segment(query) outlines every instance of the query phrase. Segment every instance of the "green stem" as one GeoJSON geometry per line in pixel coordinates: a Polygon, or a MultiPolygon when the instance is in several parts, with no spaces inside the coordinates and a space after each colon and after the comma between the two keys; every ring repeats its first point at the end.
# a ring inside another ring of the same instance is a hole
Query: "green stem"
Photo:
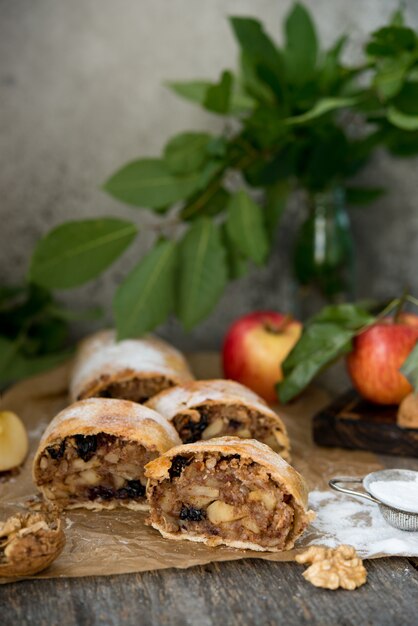
{"type": "Polygon", "coordinates": [[[367,324],[360,328],[356,335],[362,334],[366,330],[371,326],[382,319],[396,307],[399,306],[399,301],[400,303],[401,298],[396,298],[389,303],[375,318],[373,321],[367,324]]]}
{"type": "Polygon", "coordinates": [[[223,180],[223,176],[227,169],[232,169],[241,170],[249,165],[259,157],[259,153],[254,151],[250,154],[245,155],[235,162],[226,163],[220,174],[214,179],[192,205],[187,206],[181,211],[180,216],[184,221],[188,219],[200,211],[200,210],[211,197],[217,192],[221,185],[223,180]]]}
{"type": "Polygon", "coordinates": [[[407,301],[415,305],[416,306],[418,306],[418,299],[413,296],[409,294],[408,293],[407,300],[407,301]]]}
{"type": "Polygon", "coordinates": [[[395,311],[394,318],[394,322],[397,323],[399,319],[399,317],[402,312],[404,306],[406,302],[408,294],[408,290],[409,289],[405,288],[395,311]]]}

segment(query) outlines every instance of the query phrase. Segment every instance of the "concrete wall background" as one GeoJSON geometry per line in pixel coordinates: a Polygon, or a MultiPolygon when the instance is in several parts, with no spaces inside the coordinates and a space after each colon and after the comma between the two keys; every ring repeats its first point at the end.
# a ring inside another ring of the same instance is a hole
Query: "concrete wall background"
{"type": "MultiPolygon", "coordinates": [[[[287,0],[0,0],[0,234],[0,282],[20,281],[26,270],[30,251],[39,236],[66,219],[114,214],[135,220],[143,230],[135,246],[96,283],[71,292],[64,297],[80,306],[99,303],[108,307],[115,285],[151,243],[147,224],[153,223],[151,214],[124,207],[99,190],[99,185],[117,168],[134,157],[158,154],[168,136],[184,129],[219,128],[219,120],[169,93],[161,84],[166,80],[216,77],[222,68],[235,66],[236,48],[225,17],[230,14],[253,15],[262,18],[272,34],[279,32],[280,22],[292,3],[287,0]]],[[[386,185],[391,189],[386,197],[366,209],[353,210],[352,217],[358,255],[360,296],[388,297],[407,283],[418,293],[418,261],[417,160],[395,161],[382,153],[362,176],[371,185],[386,185]]],[[[289,213],[283,220],[271,266],[231,285],[213,316],[188,336],[173,322],[163,328],[163,333],[186,348],[216,346],[229,322],[246,311],[261,307],[291,308],[294,303],[288,257],[296,218],[289,213]]],[[[343,31],[350,32],[351,42],[348,54],[355,58],[367,32],[383,23],[399,3],[395,0],[305,0],[313,12],[323,40],[329,44],[343,31]]],[[[406,0],[408,19],[418,27],[418,1],[406,0]]]]}

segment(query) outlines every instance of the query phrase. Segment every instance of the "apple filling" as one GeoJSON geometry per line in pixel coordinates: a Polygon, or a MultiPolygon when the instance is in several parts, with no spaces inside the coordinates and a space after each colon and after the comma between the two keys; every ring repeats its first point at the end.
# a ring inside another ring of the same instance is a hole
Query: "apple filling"
{"type": "Polygon", "coordinates": [[[144,474],[144,465],[158,456],[158,453],[148,450],[139,443],[104,433],[93,435],[78,435],[67,437],[46,448],[37,463],[35,470],[35,479],[38,486],[42,486],[46,498],[63,508],[114,508],[119,505],[131,508],[142,508],[146,501],[145,494],[146,480],[144,474]]]}
{"type": "Polygon", "coordinates": [[[286,459],[289,455],[287,438],[272,416],[267,415],[243,405],[237,404],[207,403],[179,413],[173,418],[173,423],[183,443],[192,443],[199,440],[207,440],[215,437],[228,436],[234,436],[242,438],[253,438],[266,444],[286,459]]]}
{"type": "Polygon", "coordinates": [[[148,489],[150,515],[146,523],[154,525],[164,533],[175,534],[187,534],[188,538],[196,537],[211,545],[228,542],[245,542],[256,544],[263,549],[283,550],[293,536],[298,535],[306,524],[302,521],[302,516],[295,513],[298,506],[291,495],[272,479],[267,469],[247,458],[243,458],[237,454],[224,456],[216,452],[204,452],[193,455],[178,455],[173,458],[168,478],[156,484],[150,483],[148,489]]]}
{"type": "Polygon", "coordinates": [[[110,382],[101,386],[98,391],[91,394],[88,390],[79,397],[79,399],[84,399],[94,395],[95,397],[124,399],[143,404],[152,397],[160,392],[172,387],[175,384],[169,378],[162,376],[155,376],[142,378],[134,377],[122,380],[110,382]]]}

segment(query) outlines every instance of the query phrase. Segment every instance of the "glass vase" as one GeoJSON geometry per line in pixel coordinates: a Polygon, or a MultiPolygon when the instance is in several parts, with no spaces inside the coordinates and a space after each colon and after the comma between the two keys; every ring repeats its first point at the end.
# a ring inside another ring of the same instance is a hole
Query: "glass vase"
{"type": "Polygon", "coordinates": [[[326,304],[339,303],[354,299],[354,248],[349,216],[346,208],[344,190],[339,187],[335,187],[326,192],[307,194],[307,207],[308,215],[302,224],[296,237],[294,252],[294,272],[298,286],[297,302],[298,314],[304,320],[315,313],[326,304]]]}

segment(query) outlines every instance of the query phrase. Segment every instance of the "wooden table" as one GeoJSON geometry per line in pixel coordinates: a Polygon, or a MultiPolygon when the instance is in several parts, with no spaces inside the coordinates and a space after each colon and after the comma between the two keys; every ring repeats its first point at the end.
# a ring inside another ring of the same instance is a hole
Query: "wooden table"
{"type": "MultiPolygon", "coordinates": [[[[354,592],[318,590],[305,581],[301,575],[303,567],[294,563],[277,563],[259,560],[244,560],[206,565],[184,570],[163,570],[139,574],[75,579],[27,581],[0,586],[0,626],[36,626],[51,625],[70,626],[113,625],[134,626],[167,624],[205,626],[281,624],[285,625],[308,624],[349,626],[376,625],[418,625],[418,558],[387,558],[367,561],[368,583],[354,592]]],[[[407,467],[418,470],[418,460],[381,457],[383,464],[389,467],[407,467]]]]}
{"type": "Polygon", "coordinates": [[[53,625],[68,626],[101,625],[128,626],[157,625],[200,626],[292,624],[357,626],[368,625],[416,625],[418,621],[418,559],[392,558],[367,561],[368,583],[354,592],[321,590],[313,587],[301,577],[301,567],[293,563],[277,563],[259,560],[246,560],[207,565],[186,570],[163,570],[141,574],[44,581],[26,581],[0,587],[0,622],[2,626],[34,626],[53,625]]]}

